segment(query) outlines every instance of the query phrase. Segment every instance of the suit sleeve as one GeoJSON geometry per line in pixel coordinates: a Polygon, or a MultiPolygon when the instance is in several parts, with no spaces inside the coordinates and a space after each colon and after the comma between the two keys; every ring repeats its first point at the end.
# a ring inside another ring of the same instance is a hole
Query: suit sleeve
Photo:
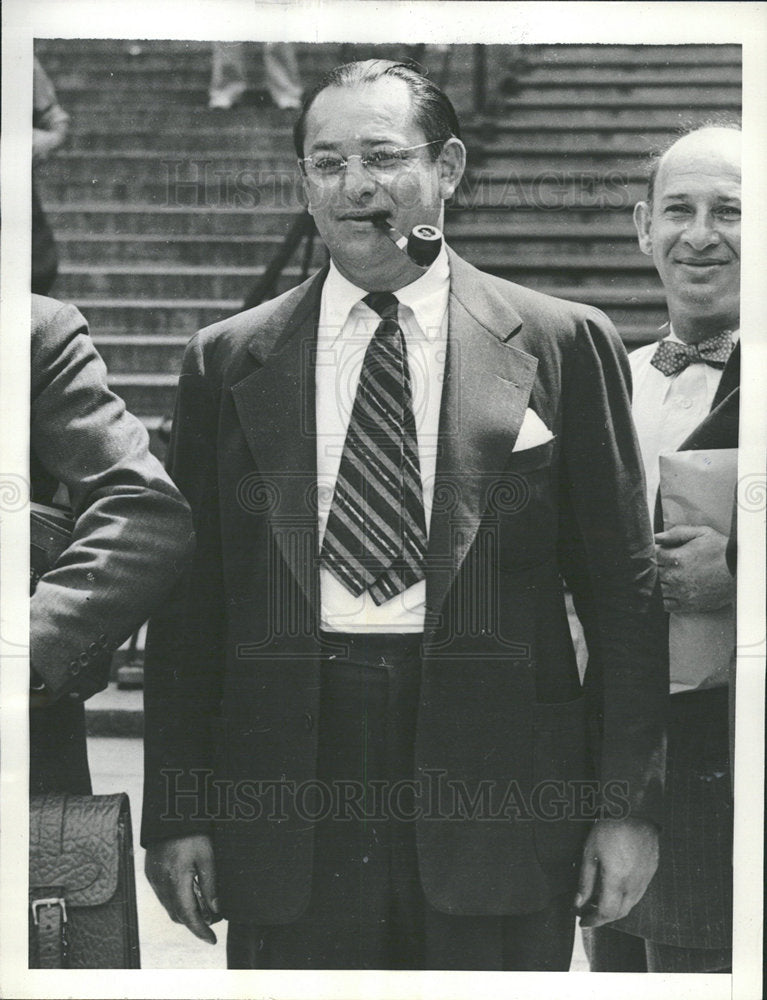
{"type": "Polygon", "coordinates": [[[88,335],[85,320],[75,308],[35,297],[32,338],[31,448],[37,462],[68,489],[76,520],[71,542],[51,570],[42,577],[30,602],[30,663],[55,697],[75,690],[83,699],[106,685],[110,654],[138,628],[168,591],[192,552],[193,540],[189,507],[148,448],[148,434],[139,420],[127,412],[122,401],[107,386],[106,369],[88,335]]]}
{"type": "Polygon", "coordinates": [[[668,694],[667,634],[654,554],[653,537],[646,505],[644,474],[630,409],[631,377],[626,353],[610,322],[596,311],[583,323],[574,342],[572,356],[563,373],[562,447],[565,467],[562,488],[561,564],[588,642],[589,661],[583,685],[590,704],[598,773],[603,786],[616,781],[627,799],[629,814],[660,824],[665,763],[665,723],[668,694]]]}
{"type": "Polygon", "coordinates": [[[206,374],[198,337],[188,347],[180,379],[168,459],[168,470],[192,506],[197,545],[193,559],[171,596],[149,623],[145,664],[145,772],[142,842],[208,832],[210,826],[206,803],[206,777],[210,772],[214,740],[212,720],[218,713],[225,662],[223,578],[220,539],[216,447],[218,416],[217,394],[206,374]]]}

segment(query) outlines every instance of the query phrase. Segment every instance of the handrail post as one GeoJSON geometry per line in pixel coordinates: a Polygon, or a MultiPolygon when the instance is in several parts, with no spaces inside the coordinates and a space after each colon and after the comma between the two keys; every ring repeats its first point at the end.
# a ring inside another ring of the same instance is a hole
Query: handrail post
{"type": "Polygon", "coordinates": [[[473,47],[473,100],[475,113],[482,114],[485,110],[487,91],[487,67],[485,46],[481,44],[475,44],[473,47]]]}

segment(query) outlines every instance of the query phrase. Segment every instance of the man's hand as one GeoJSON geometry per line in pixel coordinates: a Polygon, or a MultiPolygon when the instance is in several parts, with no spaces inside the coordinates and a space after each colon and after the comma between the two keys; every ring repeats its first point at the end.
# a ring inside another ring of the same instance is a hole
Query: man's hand
{"type": "Polygon", "coordinates": [[[625,917],[642,897],[657,868],[658,862],[658,835],[654,824],[642,820],[629,818],[622,820],[601,820],[596,822],[585,843],[579,886],[574,905],[580,913],[582,927],[598,926],[625,917]]]}
{"type": "Polygon", "coordinates": [[[731,603],[735,596],[735,582],[728,570],[725,555],[728,538],[708,526],[679,525],[655,535],[656,552],[665,607],[668,612],[701,612],[717,610],[731,603]]]}
{"type": "Polygon", "coordinates": [[[145,873],[155,893],[173,921],[184,924],[194,935],[214,945],[217,939],[209,924],[217,918],[219,906],[216,898],[215,873],[212,844],[209,837],[200,835],[162,840],[149,845],[146,854],[145,873]]]}

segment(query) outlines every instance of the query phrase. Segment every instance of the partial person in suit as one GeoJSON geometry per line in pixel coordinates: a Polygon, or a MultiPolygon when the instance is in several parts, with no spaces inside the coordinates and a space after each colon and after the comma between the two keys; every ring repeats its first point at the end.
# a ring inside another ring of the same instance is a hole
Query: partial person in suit
{"type": "Polygon", "coordinates": [[[662,609],[640,459],[630,415],[628,359],[612,326],[600,311],[551,298],[479,272],[445,246],[428,269],[416,266],[378,227],[381,217],[403,234],[419,223],[442,227],[444,206],[461,180],[466,156],[454,108],[432,81],[400,63],[374,59],[338,67],[308,97],[293,131],[305,195],[332,262],[299,288],[200,332],[189,344],[181,376],[168,468],[193,507],[198,544],[195,561],[167,608],[150,624],[145,680],[146,748],[143,829],[149,879],[170,916],[204,940],[215,941],[211,921],[228,918],[227,960],[231,968],[569,969],[577,907],[587,923],[623,916],[640,897],[655,869],[662,793],[667,676],[662,609]],[[566,578],[585,624],[590,656],[585,685],[580,683],[562,595],[566,578]]]}
{"type": "Polygon", "coordinates": [[[58,253],[52,229],[44,211],[37,189],[35,171],[66,141],[69,131],[70,117],[59,103],[53,84],[36,57],[33,63],[33,129],[32,152],[33,175],[32,182],[32,246],[31,287],[33,294],[48,295],[56,279],[58,271],[58,253]]]}
{"type": "MultiPolygon", "coordinates": [[[[630,357],[634,383],[633,409],[647,477],[647,504],[656,512],[660,454],[677,451],[738,447],[739,370],[741,135],[737,128],[706,127],[678,139],[653,167],[647,201],[637,204],[634,215],[641,251],[652,256],[666,291],[670,328],[660,343],[638,349],[630,357]]],[[[728,727],[728,685],[720,685],[672,694],[669,728],[667,797],[660,843],[660,867],[643,899],[624,920],[586,933],[592,971],[725,972],[731,969],[732,907],[732,797],[728,727]]],[[[736,599],[731,539],[711,528],[677,525],[664,532],[662,521],[656,521],[657,554],[666,608],[670,612],[710,612],[727,606],[736,599]]]]}
{"type": "Polygon", "coordinates": [[[111,654],[150,614],[167,593],[191,556],[193,537],[189,507],[148,448],[148,434],[139,420],[127,412],[123,402],[108,388],[106,370],[90,338],[85,318],[72,306],[32,294],[30,457],[31,500],[50,505],[63,483],[76,519],[70,544],[38,582],[30,601],[30,791],[36,793],[55,791],[90,793],[83,701],[107,685],[111,654]]]}

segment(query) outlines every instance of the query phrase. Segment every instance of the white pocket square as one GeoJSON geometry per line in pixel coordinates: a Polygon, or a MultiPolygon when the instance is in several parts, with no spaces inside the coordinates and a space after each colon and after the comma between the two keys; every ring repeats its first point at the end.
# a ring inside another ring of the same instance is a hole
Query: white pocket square
{"type": "Polygon", "coordinates": [[[520,430],[513,449],[514,452],[526,450],[539,446],[553,439],[553,435],[540,418],[532,409],[527,407],[520,430]]]}

